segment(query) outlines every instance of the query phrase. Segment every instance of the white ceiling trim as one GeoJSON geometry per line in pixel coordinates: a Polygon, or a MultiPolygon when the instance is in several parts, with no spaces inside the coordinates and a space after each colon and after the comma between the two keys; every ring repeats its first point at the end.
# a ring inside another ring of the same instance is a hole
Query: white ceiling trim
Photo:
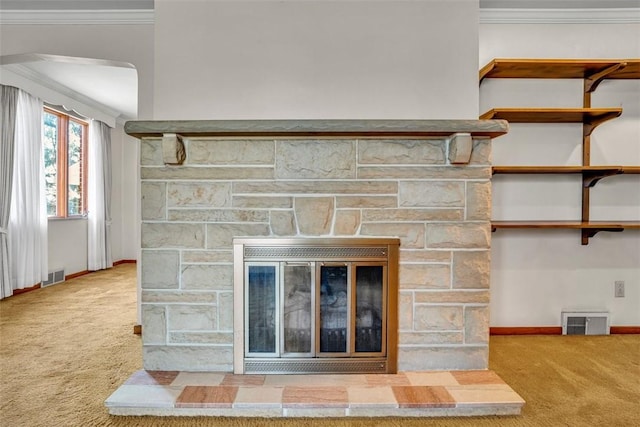
{"type": "Polygon", "coordinates": [[[0,25],[14,25],[18,24],[25,25],[46,25],[75,24],[100,25],[127,24],[154,24],[154,10],[0,10],[0,25]]]}
{"type": "MultiPolygon", "coordinates": [[[[640,8],[570,8],[566,9],[522,8],[480,8],[480,24],[516,24],[520,23],[537,24],[551,23],[564,24],[574,23],[597,24],[611,23],[615,24],[630,23],[640,23],[640,8]]],[[[85,24],[89,25],[102,24],[155,24],[154,11],[146,9],[138,10],[0,10],[0,25],[44,25],[85,24]]]]}
{"type": "Polygon", "coordinates": [[[533,9],[515,8],[511,9],[491,8],[480,8],[480,24],[487,24],[597,24],[617,24],[640,23],[640,8],[597,8],[579,9],[575,8],[567,9],[533,9]]]}

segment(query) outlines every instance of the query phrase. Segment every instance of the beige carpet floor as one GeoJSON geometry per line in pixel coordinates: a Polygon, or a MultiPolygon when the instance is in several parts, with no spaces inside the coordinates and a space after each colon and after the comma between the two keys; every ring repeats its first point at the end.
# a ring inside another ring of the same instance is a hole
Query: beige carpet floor
{"type": "Polygon", "coordinates": [[[103,401],[135,371],[142,367],[140,338],[132,333],[136,318],[135,265],[125,264],[108,270],[83,276],[58,285],[16,296],[0,301],[0,427],[73,426],[210,426],[287,427],[316,426],[356,427],[485,426],[640,426],[640,335],[619,335],[596,337],[529,336],[497,336],[490,339],[490,366],[527,401],[521,416],[511,417],[366,419],[268,419],[126,417],[109,416],[103,401]]]}

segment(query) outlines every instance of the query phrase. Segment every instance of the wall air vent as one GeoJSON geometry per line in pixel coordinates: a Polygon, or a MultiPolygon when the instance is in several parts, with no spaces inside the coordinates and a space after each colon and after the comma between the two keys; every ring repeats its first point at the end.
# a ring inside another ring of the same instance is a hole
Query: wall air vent
{"type": "Polygon", "coordinates": [[[562,311],[562,329],[563,335],[609,335],[609,313],[605,311],[562,311]]]}
{"type": "Polygon", "coordinates": [[[64,269],[60,269],[52,272],[49,272],[48,275],[47,280],[41,283],[41,287],[45,287],[49,286],[65,281],[65,273],[64,269]]]}

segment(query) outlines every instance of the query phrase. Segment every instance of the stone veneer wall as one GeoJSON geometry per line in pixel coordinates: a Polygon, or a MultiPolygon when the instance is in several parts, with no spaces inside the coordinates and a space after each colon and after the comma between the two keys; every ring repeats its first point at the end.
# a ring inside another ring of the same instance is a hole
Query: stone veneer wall
{"type": "Polygon", "coordinates": [[[474,138],[470,165],[455,166],[448,163],[448,139],[437,139],[233,139],[185,138],[186,160],[182,166],[164,166],[161,137],[141,139],[142,245],[141,271],[144,368],[167,370],[233,370],[233,276],[232,237],[237,236],[309,237],[314,236],[358,236],[401,237],[398,370],[463,369],[484,369],[488,367],[490,206],[490,138],[474,138]]]}

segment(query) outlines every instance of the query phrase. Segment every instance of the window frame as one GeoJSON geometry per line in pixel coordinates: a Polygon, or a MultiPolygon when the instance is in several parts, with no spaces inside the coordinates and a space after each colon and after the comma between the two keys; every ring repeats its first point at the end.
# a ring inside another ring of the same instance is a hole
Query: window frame
{"type": "Polygon", "coordinates": [[[56,166],[56,215],[47,215],[49,219],[74,219],[86,217],[87,213],[87,169],[88,139],[89,125],[88,121],[82,119],[48,106],[44,106],[42,124],[44,130],[44,113],[53,115],[57,117],[56,166]],[[69,214],[69,127],[71,123],[79,124],[82,128],[82,134],[80,144],[80,148],[81,152],[80,157],[80,205],[81,203],[80,213],[76,214],[69,214]]]}

